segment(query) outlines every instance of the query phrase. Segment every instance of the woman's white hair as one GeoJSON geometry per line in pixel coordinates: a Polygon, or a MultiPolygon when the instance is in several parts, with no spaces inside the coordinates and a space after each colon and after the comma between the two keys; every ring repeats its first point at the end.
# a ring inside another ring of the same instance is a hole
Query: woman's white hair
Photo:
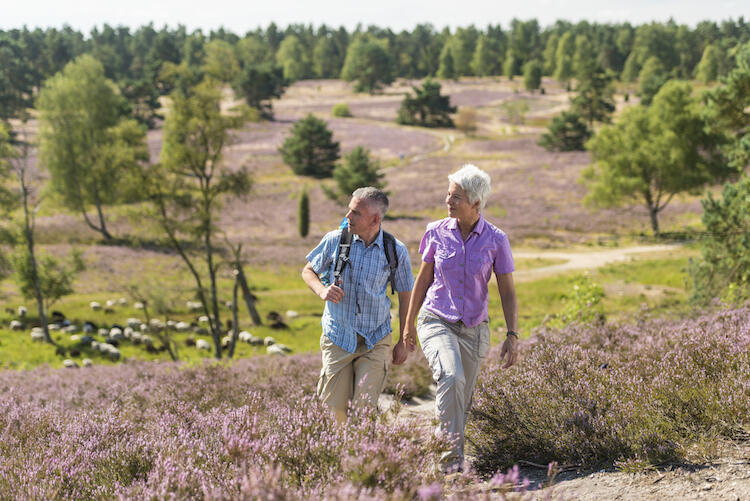
{"type": "Polygon", "coordinates": [[[467,164],[454,173],[448,176],[449,181],[459,185],[466,193],[471,204],[480,201],[480,209],[484,208],[486,202],[491,190],[491,181],[490,177],[486,172],[471,164],[467,164]]]}

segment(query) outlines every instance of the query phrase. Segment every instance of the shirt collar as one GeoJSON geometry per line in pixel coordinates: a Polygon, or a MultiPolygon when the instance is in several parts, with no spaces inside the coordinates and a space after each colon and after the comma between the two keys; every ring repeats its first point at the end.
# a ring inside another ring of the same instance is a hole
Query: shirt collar
{"type": "MultiPolygon", "coordinates": [[[[373,242],[373,244],[378,245],[382,250],[383,246],[383,233],[382,228],[381,228],[378,233],[378,234],[373,242]]],[[[352,235],[353,239],[353,241],[356,240],[362,241],[362,242],[364,246],[364,241],[358,236],[360,235],[352,235]]]]}
{"type": "MultiPolygon", "coordinates": [[[[480,212],[477,223],[472,230],[472,233],[476,233],[477,235],[481,235],[486,225],[485,220],[480,212]]],[[[454,230],[458,230],[457,218],[450,218],[449,224],[449,228],[454,230]]]]}

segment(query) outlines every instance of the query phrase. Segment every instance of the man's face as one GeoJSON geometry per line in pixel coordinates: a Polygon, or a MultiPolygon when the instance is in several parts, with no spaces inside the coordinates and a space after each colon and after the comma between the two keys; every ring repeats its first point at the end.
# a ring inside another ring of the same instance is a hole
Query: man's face
{"type": "Polygon", "coordinates": [[[346,217],[348,221],[349,231],[353,234],[360,235],[369,233],[378,223],[379,214],[371,208],[369,203],[355,197],[351,199],[346,217]]]}

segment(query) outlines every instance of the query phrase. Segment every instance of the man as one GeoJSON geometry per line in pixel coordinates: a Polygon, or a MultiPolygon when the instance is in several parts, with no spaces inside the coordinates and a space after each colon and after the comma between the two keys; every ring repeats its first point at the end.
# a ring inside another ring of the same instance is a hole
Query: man
{"type": "MultiPolygon", "coordinates": [[[[317,247],[307,255],[308,262],[301,273],[304,281],[325,303],[322,324],[321,348],[323,365],[317,387],[318,397],[334,411],[337,419],[344,422],[349,401],[366,403],[375,406],[385,382],[391,334],[390,302],[387,292],[390,271],[381,224],[388,207],[388,197],[374,186],[354,190],[346,216],[349,232],[353,235],[347,263],[337,284],[324,285],[319,278],[321,274],[333,276],[331,272],[336,263],[342,233],[341,229],[327,233],[317,247]]],[[[414,280],[407,248],[394,238],[398,263],[392,284],[399,296],[399,326],[402,335],[414,280]]],[[[393,355],[394,363],[401,363],[406,357],[404,343],[400,340],[393,355]]]]}

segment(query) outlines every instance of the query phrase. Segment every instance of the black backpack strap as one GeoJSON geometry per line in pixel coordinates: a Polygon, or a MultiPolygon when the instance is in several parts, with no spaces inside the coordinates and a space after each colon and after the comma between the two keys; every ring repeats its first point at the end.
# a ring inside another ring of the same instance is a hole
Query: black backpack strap
{"type": "Polygon", "coordinates": [[[352,236],[348,229],[346,227],[342,229],[342,231],[340,239],[338,255],[334,271],[334,279],[333,284],[340,286],[340,278],[346,265],[349,260],[349,256],[352,240],[352,236]]]}
{"type": "Polygon", "coordinates": [[[395,288],[394,283],[396,270],[398,266],[398,255],[397,255],[395,238],[390,233],[383,231],[384,250],[390,271],[389,279],[388,279],[391,285],[391,294],[395,294],[395,288]]]}

